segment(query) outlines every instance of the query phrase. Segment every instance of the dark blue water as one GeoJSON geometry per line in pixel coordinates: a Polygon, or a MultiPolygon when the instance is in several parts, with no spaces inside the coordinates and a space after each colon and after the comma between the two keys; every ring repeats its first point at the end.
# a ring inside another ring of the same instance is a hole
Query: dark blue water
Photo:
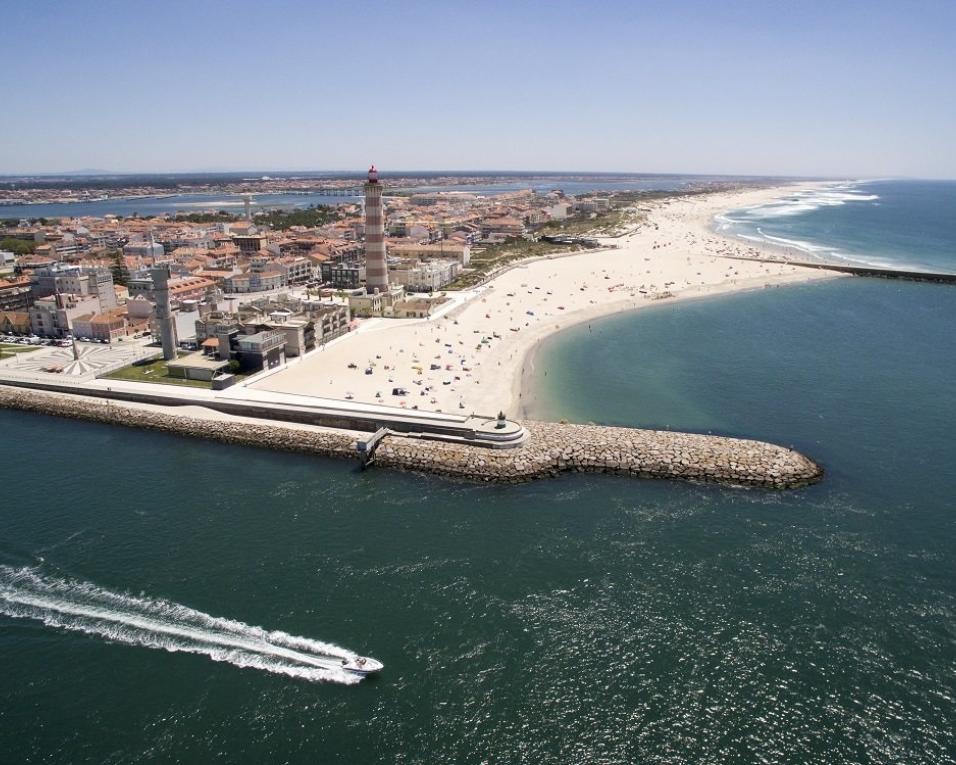
{"type": "Polygon", "coordinates": [[[792,443],[823,462],[827,479],[806,490],[780,493],[579,475],[517,487],[478,486],[377,470],[357,472],[353,465],[0,410],[0,462],[4,467],[0,547],[0,746],[5,762],[670,763],[956,763],[956,439],[956,293],[949,287],[880,281],[841,280],[657,308],[576,328],[553,339],[538,357],[540,405],[553,417],[730,432],[792,443]],[[278,666],[223,647],[221,641],[256,626],[331,643],[384,660],[383,676],[352,685],[290,677],[278,666]],[[162,632],[182,624],[205,624],[207,644],[162,632]],[[138,613],[154,620],[142,630],[129,622],[138,613]],[[77,617],[75,609],[91,605],[104,613],[77,617]],[[240,621],[232,628],[210,617],[240,621]]]}
{"type": "Polygon", "coordinates": [[[818,191],[802,192],[770,204],[731,212],[718,217],[718,228],[737,235],[786,247],[797,255],[825,261],[937,272],[956,273],[956,181],[898,181],[894,180],[835,184],[818,191]]]}

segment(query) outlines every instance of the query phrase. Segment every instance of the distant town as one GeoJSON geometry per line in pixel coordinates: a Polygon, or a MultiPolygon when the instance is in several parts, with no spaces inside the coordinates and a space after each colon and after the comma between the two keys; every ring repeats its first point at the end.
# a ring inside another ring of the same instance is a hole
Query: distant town
{"type": "MultiPolygon", "coordinates": [[[[583,193],[512,191],[493,194],[440,190],[445,184],[469,185],[489,178],[411,177],[389,181],[386,195],[374,168],[361,190],[355,178],[259,178],[215,183],[216,191],[245,194],[241,214],[213,209],[152,217],[122,216],[3,219],[0,215],[0,355],[20,354],[34,346],[80,343],[153,345],[164,339],[156,295],[166,296],[175,352],[165,349],[166,366],[151,380],[196,379],[205,381],[267,369],[310,351],[350,330],[357,319],[368,317],[427,318],[448,300],[447,291],[481,284],[518,259],[597,246],[592,234],[609,234],[640,215],[639,203],[661,193],[583,193]],[[251,192],[319,190],[355,195],[355,202],[290,209],[261,209],[251,192]],[[439,190],[395,194],[426,182],[439,190]]],[[[45,201],[102,197],[104,180],[77,181],[85,189],[65,189],[55,180],[3,192],[7,199],[45,201]]],[[[141,195],[163,191],[158,185],[132,186],[107,181],[106,195],[141,195]]],[[[194,181],[177,185],[176,191],[210,189],[194,181]]]]}

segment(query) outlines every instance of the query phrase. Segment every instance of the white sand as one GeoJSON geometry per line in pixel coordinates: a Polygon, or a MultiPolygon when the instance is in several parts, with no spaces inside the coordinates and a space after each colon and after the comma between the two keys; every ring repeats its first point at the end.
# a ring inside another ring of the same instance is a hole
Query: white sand
{"type": "Polygon", "coordinates": [[[783,252],[715,234],[711,228],[714,215],[727,209],[759,204],[795,191],[798,187],[791,185],[768,189],[718,193],[653,204],[646,223],[624,237],[603,241],[618,248],[529,262],[504,273],[474,293],[473,297],[441,318],[429,320],[372,320],[349,336],[251,385],[258,389],[341,398],[351,394],[355,400],[450,412],[521,415],[522,371],[529,353],[541,339],[570,325],[615,312],[661,303],[652,296],[668,290],[676,300],[836,276],[833,272],[807,269],[786,265],[728,259],[722,256],[751,254],[779,258],[783,252]],[[392,396],[395,386],[408,389],[407,397],[392,396]],[[372,375],[363,371],[373,364],[372,375]],[[432,363],[441,367],[431,372],[432,363]]]}

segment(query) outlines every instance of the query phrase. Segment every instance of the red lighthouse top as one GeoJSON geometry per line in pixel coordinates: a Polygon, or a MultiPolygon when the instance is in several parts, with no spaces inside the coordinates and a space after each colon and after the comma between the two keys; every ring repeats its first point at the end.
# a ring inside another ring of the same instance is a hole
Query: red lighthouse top
{"type": "Polygon", "coordinates": [[[378,179],[378,172],[373,163],[370,168],[368,172],[368,182],[373,183],[377,183],[378,179]]]}

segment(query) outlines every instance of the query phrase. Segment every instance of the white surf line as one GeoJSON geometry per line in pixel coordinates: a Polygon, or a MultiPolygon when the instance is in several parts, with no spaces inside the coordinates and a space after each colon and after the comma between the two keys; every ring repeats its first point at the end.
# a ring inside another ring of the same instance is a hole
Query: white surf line
{"type": "Polygon", "coordinates": [[[62,580],[44,580],[28,570],[17,571],[0,566],[0,612],[12,617],[37,619],[47,625],[103,637],[116,642],[206,655],[215,660],[313,680],[322,680],[350,684],[360,681],[360,677],[341,669],[340,660],[352,654],[337,646],[281,632],[270,632],[240,622],[214,617],[174,603],[134,598],[103,590],[94,586],[62,580]],[[99,598],[107,603],[85,603],[66,597],[70,592],[83,598],[99,598]]]}

